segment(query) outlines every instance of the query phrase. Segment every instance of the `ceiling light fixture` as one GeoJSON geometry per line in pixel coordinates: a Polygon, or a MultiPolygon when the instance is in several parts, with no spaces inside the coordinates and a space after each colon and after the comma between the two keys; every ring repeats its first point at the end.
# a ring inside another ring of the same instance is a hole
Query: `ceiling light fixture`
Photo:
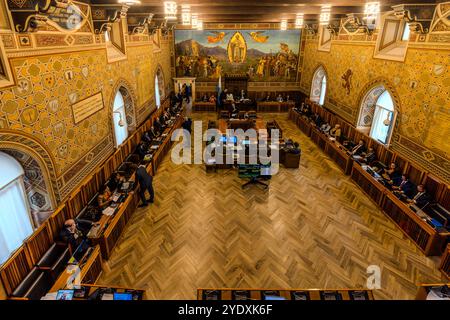
{"type": "Polygon", "coordinates": [[[282,19],[280,25],[280,30],[284,31],[287,30],[287,26],[288,24],[286,19],[282,19]]]}
{"type": "Polygon", "coordinates": [[[138,0],[118,0],[118,3],[121,4],[125,4],[130,6],[142,3],[138,0]]]}
{"type": "Polygon", "coordinates": [[[182,11],[181,15],[182,21],[182,25],[189,26],[187,25],[191,25],[191,12],[190,5],[182,5],[182,7],[181,11],[182,11]]]}
{"type": "Polygon", "coordinates": [[[319,23],[320,25],[325,26],[329,24],[331,13],[331,5],[323,5],[321,8],[320,18],[319,23]]]}
{"type": "Polygon", "coordinates": [[[165,19],[168,20],[176,20],[177,18],[177,3],[174,1],[165,1],[164,4],[165,19]]]}
{"type": "Polygon", "coordinates": [[[303,28],[304,24],[304,14],[302,13],[297,13],[295,23],[295,27],[298,28],[303,28]]]}
{"type": "Polygon", "coordinates": [[[367,24],[370,25],[375,25],[380,12],[380,3],[378,2],[368,2],[367,4],[366,2],[365,8],[364,15],[365,13],[364,20],[365,18],[367,24]]]}

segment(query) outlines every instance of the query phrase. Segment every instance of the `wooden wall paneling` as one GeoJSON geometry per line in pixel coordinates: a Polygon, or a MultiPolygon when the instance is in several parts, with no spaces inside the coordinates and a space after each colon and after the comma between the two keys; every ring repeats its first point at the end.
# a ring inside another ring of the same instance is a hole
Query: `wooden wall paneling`
{"type": "Polygon", "coordinates": [[[7,295],[10,296],[15,289],[27,275],[31,270],[33,266],[29,258],[28,253],[24,246],[23,246],[18,249],[8,261],[4,263],[0,270],[0,277],[7,295]]]}
{"type": "Polygon", "coordinates": [[[425,175],[423,184],[424,184],[427,191],[433,198],[432,200],[435,201],[439,201],[440,198],[441,200],[441,196],[445,189],[445,184],[443,184],[435,177],[431,175],[425,175]]]}
{"type": "Polygon", "coordinates": [[[48,222],[45,222],[25,241],[24,246],[30,258],[30,261],[32,265],[36,264],[44,254],[51,246],[53,242],[52,234],[49,227],[48,222]]]}
{"type": "Polygon", "coordinates": [[[422,184],[424,179],[424,172],[416,167],[412,164],[408,162],[407,165],[406,171],[409,177],[410,181],[414,183],[416,185],[422,184]]]}
{"type": "Polygon", "coordinates": [[[440,197],[439,202],[445,209],[450,210],[450,186],[446,185],[445,184],[442,193],[440,197]]]}

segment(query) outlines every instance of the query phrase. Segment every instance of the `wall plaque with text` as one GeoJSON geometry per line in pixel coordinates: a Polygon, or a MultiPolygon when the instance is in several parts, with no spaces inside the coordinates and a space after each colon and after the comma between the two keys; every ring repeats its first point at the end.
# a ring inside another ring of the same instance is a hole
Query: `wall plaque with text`
{"type": "Polygon", "coordinates": [[[104,108],[103,100],[101,91],[99,93],[78,102],[72,105],[73,116],[75,124],[77,124],[87,118],[104,108]]]}

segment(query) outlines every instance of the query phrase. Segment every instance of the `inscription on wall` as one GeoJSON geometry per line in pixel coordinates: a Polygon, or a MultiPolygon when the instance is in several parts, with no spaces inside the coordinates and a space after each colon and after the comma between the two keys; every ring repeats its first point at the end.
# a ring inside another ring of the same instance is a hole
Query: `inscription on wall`
{"type": "Polygon", "coordinates": [[[94,114],[102,109],[104,105],[103,100],[102,93],[100,92],[87,98],[72,105],[73,116],[75,124],[77,124],[87,118],[94,114]]]}

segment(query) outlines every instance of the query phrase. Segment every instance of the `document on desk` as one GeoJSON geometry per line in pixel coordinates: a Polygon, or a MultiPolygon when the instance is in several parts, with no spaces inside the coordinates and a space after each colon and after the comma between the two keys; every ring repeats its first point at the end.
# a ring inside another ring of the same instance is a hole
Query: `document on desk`
{"type": "Polygon", "coordinates": [[[104,293],[102,296],[101,300],[112,300],[114,299],[114,295],[109,293],[104,293]]]}
{"type": "Polygon", "coordinates": [[[108,207],[102,211],[103,214],[107,216],[111,216],[115,213],[115,209],[117,208],[113,207],[110,207],[112,206],[108,207]]]}
{"type": "Polygon", "coordinates": [[[114,193],[112,197],[112,201],[115,202],[117,202],[119,200],[120,196],[120,194],[118,193],[114,193]]]}
{"type": "Polygon", "coordinates": [[[151,148],[152,149],[154,150],[158,149],[159,145],[152,145],[151,148]]]}
{"type": "Polygon", "coordinates": [[[57,292],[50,292],[45,295],[46,296],[41,297],[40,301],[41,300],[56,300],[57,294],[57,292]]]}

